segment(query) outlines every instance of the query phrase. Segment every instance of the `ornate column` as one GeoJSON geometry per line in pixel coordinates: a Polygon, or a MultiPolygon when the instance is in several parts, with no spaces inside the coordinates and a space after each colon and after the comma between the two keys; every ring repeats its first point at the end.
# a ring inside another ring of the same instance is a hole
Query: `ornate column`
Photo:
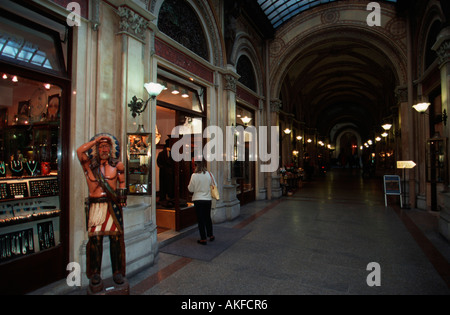
{"type": "MultiPolygon", "coordinates": [[[[237,198],[236,191],[236,179],[232,177],[232,162],[225,159],[224,164],[224,177],[222,194],[221,199],[217,202],[216,206],[212,211],[212,219],[214,223],[218,223],[232,220],[240,215],[240,202],[237,198]]],[[[223,89],[222,94],[222,100],[225,113],[221,127],[226,137],[226,126],[236,126],[236,84],[238,76],[233,66],[229,65],[227,70],[221,77],[223,89]]],[[[226,146],[230,145],[229,141],[227,138],[224,142],[226,146]]]]}
{"type": "MultiPolygon", "coordinates": [[[[282,102],[278,99],[274,99],[270,101],[271,119],[272,126],[279,126],[279,113],[282,107],[282,102]]],[[[282,190],[280,184],[280,176],[277,172],[273,172],[271,175],[272,180],[271,181],[271,195],[272,199],[276,199],[281,197],[282,195],[282,190]]],[[[278,131],[281,132],[283,131],[278,131]]]]}
{"type": "MultiPolygon", "coordinates": [[[[437,38],[437,40],[432,49],[436,51],[438,55],[441,74],[441,87],[442,111],[449,113],[450,105],[450,27],[445,27],[440,33],[437,38]]],[[[448,188],[447,191],[440,192],[440,196],[443,201],[444,207],[440,214],[439,225],[439,230],[441,234],[449,240],[450,240],[450,193],[448,188]]],[[[447,124],[443,126],[443,137],[447,139],[447,163],[448,165],[450,151],[448,144],[448,140],[450,137],[450,125],[448,121],[447,124]]],[[[447,164],[447,184],[450,177],[450,172],[447,164]]]]}
{"type": "MultiPolygon", "coordinates": [[[[117,53],[120,57],[120,63],[116,65],[117,76],[119,79],[116,88],[120,96],[116,114],[122,130],[121,139],[123,150],[122,160],[126,163],[127,156],[126,152],[127,146],[127,133],[136,132],[139,124],[143,124],[146,132],[152,132],[152,170],[155,163],[155,143],[151,117],[154,111],[151,107],[154,102],[139,116],[134,119],[131,115],[128,105],[134,95],[145,100],[149,98],[143,84],[150,81],[156,82],[156,71],[153,71],[151,52],[153,44],[149,30],[149,22],[155,18],[151,13],[141,8],[138,2],[132,1],[117,1],[118,7],[115,24],[115,45],[117,53]]],[[[151,195],[128,195],[128,205],[124,210],[125,236],[127,267],[127,272],[132,272],[152,264],[157,253],[157,238],[155,211],[155,193],[151,195]]],[[[154,183],[154,176],[152,171],[152,183],[154,183]]]]}
{"type": "MultiPolygon", "coordinates": [[[[411,138],[413,138],[414,130],[414,125],[412,117],[412,109],[408,98],[409,90],[408,92],[409,87],[402,86],[396,88],[395,92],[398,104],[398,112],[399,120],[394,123],[394,131],[396,139],[396,160],[414,160],[413,157],[414,153],[411,144],[411,138]]],[[[411,196],[411,185],[405,185],[405,192],[402,187],[403,194],[409,195],[409,200],[402,196],[404,204],[411,204],[411,200],[415,200],[415,196],[411,196]]],[[[410,184],[413,179],[410,169],[409,169],[405,174],[405,182],[410,184]]]]}

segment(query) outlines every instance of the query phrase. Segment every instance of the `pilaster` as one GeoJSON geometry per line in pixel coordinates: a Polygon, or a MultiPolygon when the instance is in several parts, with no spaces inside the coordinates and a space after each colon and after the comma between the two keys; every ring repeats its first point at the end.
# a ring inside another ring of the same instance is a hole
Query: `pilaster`
{"type": "MultiPolygon", "coordinates": [[[[441,74],[441,88],[442,110],[449,113],[450,105],[450,27],[445,27],[440,33],[437,38],[437,40],[432,49],[436,51],[439,59],[439,63],[441,74]]],[[[439,193],[443,201],[444,207],[440,213],[439,224],[439,230],[441,234],[449,240],[450,240],[450,197],[449,186],[447,190],[439,193]]],[[[450,139],[450,125],[448,121],[443,127],[443,138],[450,139]]],[[[447,182],[450,177],[450,173],[448,165],[447,166],[447,182]]],[[[447,145],[447,164],[450,151],[449,147],[447,145]]]]}
{"type": "MultiPolygon", "coordinates": [[[[279,114],[282,107],[282,103],[281,100],[277,99],[273,99],[270,103],[271,115],[271,120],[272,126],[279,126],[279,114]]],[[[280,177],[278,173],[277,172],[273,172],[271,178],[272,176],[271,185],[272,199],[280,198],[282,195],[282,190],[280,184],[280,177]]]]}

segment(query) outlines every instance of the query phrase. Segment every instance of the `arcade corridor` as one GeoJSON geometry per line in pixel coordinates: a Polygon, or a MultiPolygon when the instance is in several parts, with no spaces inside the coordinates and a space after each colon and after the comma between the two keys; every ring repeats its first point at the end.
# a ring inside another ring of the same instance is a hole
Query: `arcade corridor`
{"type": "Polygon", "coordinates": [[[450,294],[450,121],[450,0],[244,0],[2,0],[0,6],[0,211],[0,294],[56,293],[85,294],[87,287],[103,293],[101,281],[115,273],[119,292],[139,295],[198,294],[450,294]],[[186,189],[193,171],[193,160],[207,159],[207,168],[214,176],[220,197],[210,212],[217,240],[199,248],[193,196],[186,189]],[[400,209],[399,197],[390,197],[386,208],[381,177],[384,173],[404,176],[405,203],[413,209],[400,209]],[[102,186],[103,178],[86,177],[84,170],[97,169],[107,161],[98,156],[101,137],[108,137],[110,176],[104,172],[109,186],[102,186]],[[103,252],[88,249],[99,239],[93,232],[120,237],[120,256],[108,254],[111,244],[105,239],[103,252]],[[382,284],[373,288],[366,282],[372,262],[379,266],[376,277],[382,284]],[[72,266],[76,266],[75,289],[65,283],[72,266]],[[101,201],[99,220],[90,220],[101,201]],[[290,192],[300,178],[305,180],[302,187],[290,192]]]}
{"type": "MultiPolygon", "coordinates": [[[[390,206],[385,209],[381,181],[377,179],[362,180],[358,170],[336,170],[329,172],[326,176],[307,183],[291,197],[285,197],[277,201],[259,201],[243,206],[242,214],[237,220],[214,226],[216,231],[222,233],[227,229],[244,232],[242,237],[209,260],[192,258],[165,253],[164,248],[176,243],[161,246],[159,255],[154,266],[130,278],[131,294],[156,295],[176,294],[187,295],[220,294],[267,295],[316,294],[420,294],[450,294],[450,280],[449,274],[450,248],[447,240],[439,236],[434,224],[436,219],[422,210],[394,210],[393,205],[399,202],[393,199],[389,200],[390,206]],[[381,286],[369,287],[366,281],[368,276],[367,265],[372,262],[379,262],[381,270],[381,286]]],[[[193,235],[189,231],[180,236],[186,247],[190,247],[189,251],[203,250],[212,252],[228,240],[216,233],[217,241],[201,247],[195,241],[197,230],[193,229],[193,235]]]]}

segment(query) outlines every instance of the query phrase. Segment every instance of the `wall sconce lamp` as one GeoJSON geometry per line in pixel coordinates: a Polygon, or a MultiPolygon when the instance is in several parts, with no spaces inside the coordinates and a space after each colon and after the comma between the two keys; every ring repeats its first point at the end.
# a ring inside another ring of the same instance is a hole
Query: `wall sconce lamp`
{"type": "Polygon", "coordinates": [[[287,127],[284,131],[285,134],[287,135],[291,134],[292,130],[288,128],[287,127]]]}
{"type": "Polygon", "coordinates": [[[245,126],[247,126],[249,122],[253,119],[247,116],[244,117],[241,117],[241,119],[245,126]]]}
{"type": "Polygon", "coordinates": [[[436,118],[436,123],[443,122],[446,127],[447,123],[447,120],[448,118],[446,109],[444,109],[442,115],[438,115],[436,118]]]}
{"type": "MultiPolygon", "coordinates": [[[[418,112],[422,114],[426,114],[426,112],[431,104],[429,103],[420,103],[413,106],[413,108],[418,112]]],[[[434,122],[434,123],[438,123],[443,122],[445,126],[447,125],[447,121],[448,117],[446,109],[444,109],[443,113],[440,115],[436,115],[434,122]]]]}
{"type": "Polygon", "coordinates": [[[382,127],[385,131],[389,131],[392,127],[392,124],[387,124],[389,123],[382,125],[382,127]]]}
{"type": "Polygon", "coordinates": [[[428,108],[431,104],[427,102],[423,102],[419,103],[415,105],[413,105],[413,108],[418,112],[422,114],[426,112],[428,109],[428,108]]]}
{"type": "Polygon", "coordinates": [[[136,118],[137,115],[139,115],[144,112],[150,100],[154,100],[161,93],[164,88],[164,86],[158,83],[151,83],[153,82],[144,84],[144,86],[148,93],[150,97],[147,101],[145,101],[135,96],[133,96],[131,101],[128,105],[132,114],[133,118],[136,118]]]}

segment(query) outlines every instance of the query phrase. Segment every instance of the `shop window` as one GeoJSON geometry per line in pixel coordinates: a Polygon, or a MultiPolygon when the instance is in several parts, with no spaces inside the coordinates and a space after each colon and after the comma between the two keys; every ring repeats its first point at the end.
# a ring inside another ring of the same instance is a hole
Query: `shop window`
{"type": "Polygon", "coordinates": [[[236,125],[244,130],[244,134],[242,136],[238,130],[235,135],[235,161],[232,162],[232,175],[236,178],[237,185],[236,189],[237,196],[242,205],[255,200],[255,159],[256,157],[251,154],[255,154],[253,146],[255,140],[254,135],[249,131],[245,129],[251,126],[254,126],[255,121],[254,112],[242,106],[238,105],[236,109],[236,125]],[[238,160],[239,155],[242,159],[241,153],[245,159],[242,161],[238,160]],[[238,151],[243,150],[243,153],[238,151]]]}
{"type": "Polygon", "coordinates": [[[161,7],[158,19],[158,26],[161,31],[185,47],[198,55],[208,61],[208,56],[207,41],[200,21],[196,13],[190,5],[185,0],[165,0],[161,7]]]}
{"type": "Polygon", "coordinates": [[[61,210],[60,203],[60,189],[59,158],[61,154],[60,141],[60,117],[59,112],[62,89],[57,86],[28,79],[7,73],[3,73],[0,82],[0,231],[0,264],[7,261],[37,253],[56,247],[61,241],[61,236],[59,231],[61,210]]]}
{"type": "Polygon", "coordinates": [[[165,86],[165,88],[158,97],[158,101],[163,103],[175,105],[175,106],[199,113],[203,113],[204,109],[202,99],[200,94],[199,96],[199,90],[195,90],[186,86],[180,85],[179,83],[162,78],[158,82],[165,86]]]}
{"type": "Polygon", "coordinates": [[[30,27],[15,22],[4,17],[0,17],[0,59],[10,63],[21,65],[39,70],[61,75],[65,73],[61,48],[59,41],[59,37],[56,33],[54,34],[42,32],[34,28],[32,22],[29,22],[30,27]]]}
{"type": "Polygon", "coordinates": [[[238,74],[240,75],[239,82],[240,82],[251,90],[256,92],[256,82],[254,69],[252,64],[250,60],[247,56],[244,55],[239,58],[236,69],[238,74]]]}
{"type": "Polygon", "coordinates": [[[179,230],[196,223],[196,218],[190,193],[187,188],[193,169],[193,160],[183,160],[176,162],[172,157],[175,149],[174,145],[180,139],[171,137],[172,129],[177,127],[181,138],[190,135],[190,141],[182,150],[190,150],[192,159],[197,149],[195,145],[204,145],[203,133],[206,123],[204,88],[168,74],[171,79],[160,76],[157,80],[167,88],[157,97],[156,118],[156,129],[161,136],[160,141],[156,147],[156,180],[155,185],[157,194],[156,213],[156,219],[159,233],[168,230],[179,230]]]}

